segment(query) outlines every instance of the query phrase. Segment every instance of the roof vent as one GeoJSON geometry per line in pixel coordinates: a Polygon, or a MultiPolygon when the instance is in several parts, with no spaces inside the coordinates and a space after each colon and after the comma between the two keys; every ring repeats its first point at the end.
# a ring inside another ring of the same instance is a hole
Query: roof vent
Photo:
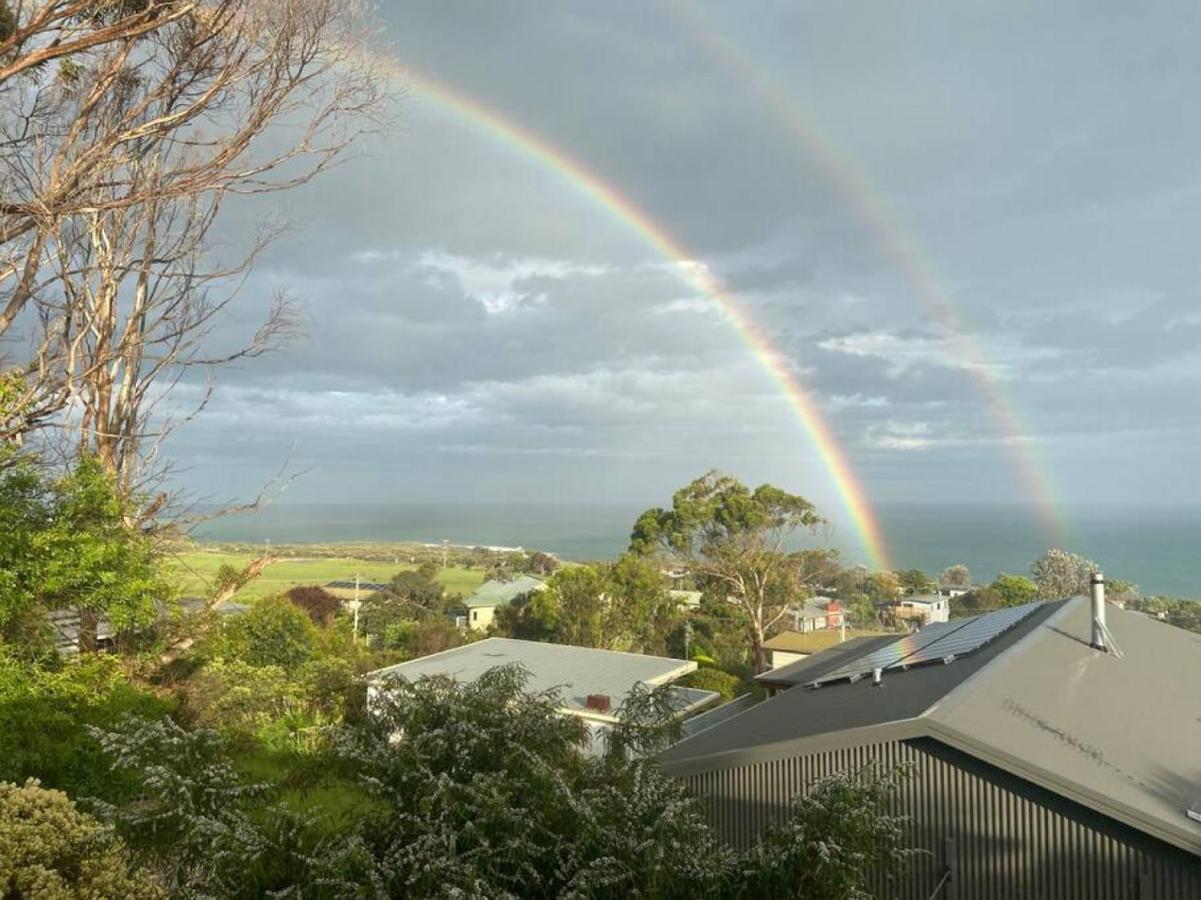
{"type": "Polygon", "coordinates": [[[1104,651],[1108,651],[1106,636],[1105,609],[1105,581],[1103,573],[1099,571],[1093,573],[1091,577],[1091,618],[1092,622],[1091,637],[1091,643],[1094,648],[1104,651]]]}
{"type": "Polygon", "coordinates": [[[875,687],[883,687],[883,667],[874,667],[872,674],[872,682],[875,687]]]}
{"type": "Polygon", "coordinates": [[[606,713],[611,710],[611,697],[607,694],[589,694],[586,698],[586,708],[597,712],[606,713]]]}

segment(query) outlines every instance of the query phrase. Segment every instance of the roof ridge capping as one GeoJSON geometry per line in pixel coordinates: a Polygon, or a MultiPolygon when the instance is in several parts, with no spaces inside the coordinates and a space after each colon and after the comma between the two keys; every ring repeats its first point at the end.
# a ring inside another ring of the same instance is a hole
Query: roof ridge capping
{"type": "Polygon", "coordinates": [[[944,695],[936,699],[920,717],[928,717],[938,712],[949,712],[958,705],[964,702],[989,675],[1027,649],[1043,635],[1043,630],[1059,626],[1079,603],[1087,602],[1087,598],[1078,596],[1058,601],[1036,601],[1039,606],[1058,604],[1059,608],[1054,611],[1042,621],[1038,622],[1012,644],[991,659],[944,695]]]}

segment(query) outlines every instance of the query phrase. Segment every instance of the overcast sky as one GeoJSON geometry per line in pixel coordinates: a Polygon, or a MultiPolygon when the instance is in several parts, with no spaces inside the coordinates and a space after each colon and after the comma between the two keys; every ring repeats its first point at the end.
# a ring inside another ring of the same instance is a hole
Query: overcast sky
{"type": "MultiPolygon", "coordinates": [[[[1196,468],[1201,367],[1197,237],[1201,230],[1198,8],[1197,4],[896,3],[421,2],[383,2],[388,52],[559,147],[627,198],[727,285],[806,386],[871,499],[880,502],[932,499],[1025,500],[1015,454],[1032,453],[1066,504],[1089,499],[1170,503],[1201,500],[1196,468]],[[855,200],[781,117],[785,99],[866,192],[855,200]],[[934,318],[916,271],[954,306],[959,335],[934,318]],[[1004,396],[1020,428],[1007,435],[987,408],[989,392],[1004,396]],[[883,210],[896,225],[883,231],[873,215],[883,210]],[[904,266],[886,244],[911,248],[904,266]]],[[[304,305],[308,335],[289,349],[223,374],[212,407],[172,441],[188,488],[221,497],[251,490],[289,455],[311,470],[290,495],[306,501],[490,500],[664,502],[671,490],[713,466],[796,490],[840,516],[830,478],[779,388],[717,310],[674,263],[564,176],[412,88],[398,103],[396,129],[361,146],[365,155],[307,188],[270,201],[297,226],[263,260],[218,339],[249,329],[272,285],[285,285],[304,305]]]]}

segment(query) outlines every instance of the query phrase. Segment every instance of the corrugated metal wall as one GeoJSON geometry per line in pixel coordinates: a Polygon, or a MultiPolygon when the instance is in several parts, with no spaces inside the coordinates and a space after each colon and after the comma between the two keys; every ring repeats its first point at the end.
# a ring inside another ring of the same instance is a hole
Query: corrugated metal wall
{"type": "Polygon", "coordinates": [[[712,823],[735,846],[747,846],[764,826],[786,813],[788,799],[823,777],[879,762],[887,766],[911,763],[915,772],[898,799],[898,809],[910,816],[908,845],[928,849],[903,876],[879,873],[875,887],[877,897],[928,900],[946,871],[947,839],[953,841],[957,875],[936,895],[947,900],[1013,900],[1019,898],[1087,898],[1091,900],[1201,900],[1201,860],[928,740],[871,745],[686,776],[684,780],[708,806],[712,823]]]}

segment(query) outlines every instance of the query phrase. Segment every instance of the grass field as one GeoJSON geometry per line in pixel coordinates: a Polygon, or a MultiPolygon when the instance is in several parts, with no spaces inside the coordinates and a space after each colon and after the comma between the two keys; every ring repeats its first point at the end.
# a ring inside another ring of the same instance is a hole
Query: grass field
{"type": "MultiPolygon", "coordinates": [[[[399,571],[416,568],[411,564],[365,560],[354,557],[321,557],[283,557],[266,568],[261,576],[243,588],[236,596],[237,600],[251,600],[283,592],[297,585],[322,585],[335,580],[353,580],[357,573],[365,581],[387,581],[399,571]]],[[[174,555],[173,568],[178,574],[181,591],[184,596],[203,596],[208,594],[218,569],[226,563],[240,570],[251,561],[252,555],[194,549],[174,555]]],[[[484,581],[483,571],[451,567],[442,571],[437,577],[449,594],[470,594],[484,581]]]]}

